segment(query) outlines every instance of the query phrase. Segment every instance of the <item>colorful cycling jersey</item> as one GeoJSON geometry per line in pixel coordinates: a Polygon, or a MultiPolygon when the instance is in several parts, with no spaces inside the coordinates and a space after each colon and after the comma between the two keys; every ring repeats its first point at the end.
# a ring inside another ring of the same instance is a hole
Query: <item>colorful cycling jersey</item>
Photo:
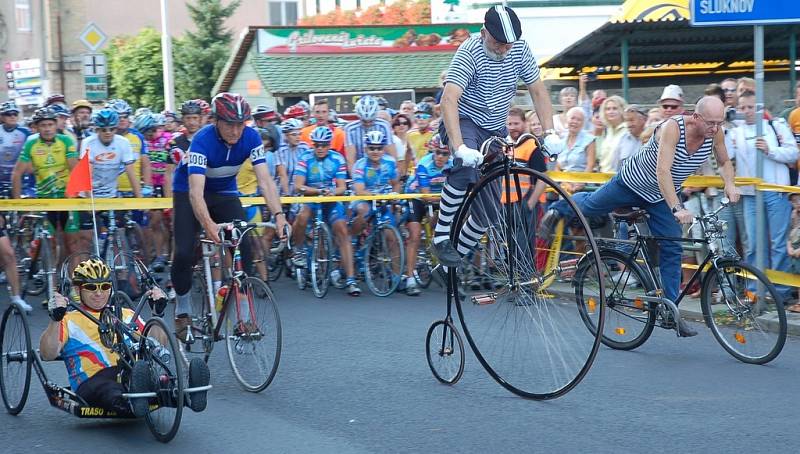
{"type": "Polygon", "coordinates": [[[374,193],[386,193],[392,191],[391,181],[397,180],[398,176],[396,160],[390,156],[384,154],[376,167],[367,157],[359,159],[355,164],[353,170],[353,182],[363,184],[368,191],[374,193]]]}
{"type": "Polygon", "coordinates": [[[163,186],[165,181],[165,174],[167,170],[167,165],[172,163],[168,148],[168,144],[172,138],[172,134],[165,132],[161,132],[155,136],[152,140],[145,139],[145,142],[152,172],[152,184],[155,186],[163,186]]]}
{"type": "Polygon", "coordinates": [[[178,132],[174,133],[168,145],[168,147],[171,157],[172,164],[179,165],[188,150],[191,143],[191,139],[188,135],[188,131],[184,128],[181,128],[178,132]]]}
{"type": "MultiPolygon", "coordinates": [[[[27,138],[31,135],[30,131],[25,128],[17,127],[8,131],[4,126],[0,128],[0,190],[6,190],[11,188],[11,179],[13,170],[20,155],[27,138]]],[[[27,177],[23,184],[23,188],[34,188],[33,179],[27,177]]]]}
{"type": "MultiPolygon", "coordinates": [[[[283,166],[287,172],[289,193],[284,195],[294,195],[294,178],[298,161],[306,154],[312,152],[311,148],[304,142],[299,142],[295,147],[291,147],[288,143],[284,143],[277,151],[277,164],[283,166]]],[[[276,179],[276,183],[280,183],[279,179],[276,179]]]]}
{"type": "Polygon", "coordinates": [[[301,176],[305,177],[305,185],[311,187],[319,189],[325,188],[330,189],[335,188],[335,179],[347,179],[347,172],[346,161],[340,154],[330,149],[328,155],[323,159],[318,159],[314,153],[307,153],[298,160],[295,176],[301,176]]]}
{"type": "Polygon", "coordinates": [[[227,145],[220,137],[214,125],[206,125],[192,139],[188,153],[184,156],[174,175],[173,192],[189,192],[189,174],[206,175],[205,192],[233,195],[238,195],[236,177],[242,164],[249,158],[253,165],[265,164],[265,151],[259,133],[253,128],[245,127],[239,141],[233,146],[227,145]]]}
{"type": "MultiPolygon", "coordinates": [[[[102,345],[98,328],[96,324],[78,311],[70,311],[63,318],[60,327],[60,340],[63,344],[61,354],[68,372],[71,389],[76,390],[84,382],[102,370],[117,365],[118,357],[116,353],[102,345]]],[[[134,314],[132,310],[123,307],[123,320],[129,324],[134,314]]],[[[100,313],[84,306],[84,309],[95,317],[99,319],[100,313]]],[[[140,333],[144,327],[142,319],[138,318],[136,322],[140,333]]]]}
{"type": "Polygon", "coordinates": [[[119,169],[134,162],[135,156],[127,139],[120,135],[115,135],[109,145],[104,145],[98,135],[93,135],[82,142],[81,158],[88,153],[92,171],[93,196],[97,198],[115,198],[118,194],[118,181],[119,169]]]}
{"type": "MultiPolygon", "coordinates": [[[[136,177],[141,182],[142,171],[141,156],[148,155],[148,149],[143,135],[136,129],[130,128],[123,134],[118,134],[128,140],[129,144],[134,156],[134,172],[136,177]]],[[[119,192],[132,192],[133,188],[123,166],[118,169],[118,188],[119,192]]]]}
{"type": "Polygon", "coordinates": [[[38,133],[28,138],[19,157],[19,161],[32,164],[36,181],[36,194],[38,198],[63,198],[69,176],[69,169],[68,160],[78,158],[78,154],[74,143],[69,136],[57,134],[52,142],[47,142],[41,139],[38,133]]]}
{"type": "MultiPolygon", "coordinates": [[[[251,162],[247,159],[242,165],[237,176],[237,183],[240,195],[255,195],[259,193],[258,183],[256,175],[251,162]]],[[[268,151],[265,155],[265,161],[271,176],[274,178],[276,169],[276,158],[274,152],[268,151]]]]}
{"type": "Polygon", "coordinates": [[[346,146],[354,146],[356,151],[355,160],[364,157],[364,138],[367,132],[377,130],[383,131],[384,135],[384,145],[390,145],[389,139],[392,137],[393,133],[390,123],[382,119],[375,119],[372,125],[365,127],[361,120],[356,120],[347,124],[344,128],[346,138],[345,142],[346,146]]]}
{"type": "Polygon", "coordinates": [[[446,178],[446,176],[443,171],[452,167],[453,163],[452,156],[447,162],[444,167],[440,168],[436,165],[434,158],[435,154],[431,153],[423,157],[417,166],[414,179],[409,180],[405,192],[412,193],[420,193],[422,189],[428,189],[430,193],[440,193],[446,178]]]}

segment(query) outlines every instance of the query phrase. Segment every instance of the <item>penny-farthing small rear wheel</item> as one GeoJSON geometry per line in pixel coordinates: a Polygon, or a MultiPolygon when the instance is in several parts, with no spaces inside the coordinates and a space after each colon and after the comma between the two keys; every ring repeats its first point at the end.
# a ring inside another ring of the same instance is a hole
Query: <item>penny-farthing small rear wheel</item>
{"type": "Polygon", "coordinates": [[[431,325],[428,331],[426,339],[426,355],[429,367],[435,378],[442,383],[452,385],[459,381],[463,374],[465,357],[464,345],[460,335],[452,322],[445,320],[438,320],[431,325]]]}

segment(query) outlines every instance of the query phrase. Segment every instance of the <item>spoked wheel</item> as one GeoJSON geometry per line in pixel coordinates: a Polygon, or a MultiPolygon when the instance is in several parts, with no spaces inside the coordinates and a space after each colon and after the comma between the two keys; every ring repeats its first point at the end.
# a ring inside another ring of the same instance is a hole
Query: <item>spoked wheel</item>
{"type": "Polygon", "coordinates": [[[228,357],[235,376],[244,389],[251,392],[259,392],[265,389],[273,380],[278,368],[282,346],[282,331],[279,313],[272,294],[268,286],[258,278],[248,277],[243,280],[237,295],[229,291],[225,327],[225,334],[228,357]],[[238,298],[238,302],[231,298],[238,298]]]}
{"type": "Polygon", "coordinates": [[[48,288],[48,283],[50,279],[48,272],[51,268],[52,264],[50,260],[51,253],[49,240],[46,237],[33,240],[34,244],[29,255],[24,258],[24,265],[25,269],[21,271],[20,275],[22,288],[22,295],[38,296],[44,293],[48,288]]]}
{"type": "Polygon", "coordinates": [[[5,407],[10,414],[15,415],[21,412],[25,405],[30,387],[32,362],[32,354],[30,332],[26,314],[16,304],[12,304],[4,311],[0,325],[0,393],[5,407]]]}
{"type": "Polygon", "coordinates": [[[184,403],[184,390],[186,386],[186,376],[176,340],[161,318],[152,318],[145,324],[139,350],[142,354],[142,358],[148,364],[157,395],[150,403],[150,409],[145,417],[147,426],[156,439],[162,442],[169,442],[176,434],[180,425],[184,403]]]}
{"type": "MultiPolygon", "coordinates": [[[[420,287],[424,289],[429,287],[434,278],[433,271],[438,262],[430,250],[432,247],[432,238],[428,237],[427,227],[422,226],[422,231],[419,250],[417,256],[417,264],[415,268],[415,278],[420,287]]],[[[443,283],[439,282],[440,286],[443,283]]],[[[432,222],[430,219],[428,222],[432,222]]]]}
{"type": "Polygon", "coordinates": [[[149,262],[149,249],[144,236],[141,226],[134,222],[130,222],[124,227],[124,232],[126,239],[128,251],[135,257],[142,261],[146,266],[149,262]]]}
{"type": "Polygon", "coordinates": [[[452,385],[459,381],[463,374],[465,358],[465,353],[462,339],[452,322],[445,320],[438,320],[431,325],[427,333],[426,342],[426,355],[429,367],[435,378],[442,383],[452,385]]]}
{"type": "Polygon", "coordinates": [[[604,249],[599,252],[602,265],[598,268],[591,260],[592,256],[587,257],[580,265],[575,275],[575,297],[583,320],[589,330],[595,333],[599,311],[600,280],[604,282],[605,296],[605,326],[602,342],[611,348],[623,350],[632,350],[642,345],[652,334],[656,319],[656,305],[645,300],[648,293],[654,290],[654,286],[638,264],[629,260],[627,255],[617,250],[604,249]]]}
{"type": "Polygon", "coordinates": [[[277,280],[283,272],[286,261],[288,257],[287,253],[287,249],[282,249],[276,253],[271,253],[271,250],[277,248],[280,243],[280,239],[276,234],[272,240],[272,246],[270,251],[265,251],[268,253],[267,258],[268,279],[271,283],[277,280]]]}
{"type": "Polygon", "coordinates": [[[106,263],[113,264],[112,270],[114,277],[116,289],[125,293],[133,299],[137,298],[143,293],[139,272],[136,265],[137,254],[142,252],[135,253],[131,250],[128,238],[128,229],[124,230],[125,235],[122,235],[123,231],[119,230],[113,240],[113,245],[108,246],[114,252],[113,260],[106,263]]]}
{"type": "MultiPolygon", "coordinates": [[[[543,267],[536,267],[536,219],[523,196],[535,178],[545,183],[545,187],[564,198],[586,231],[591,232],[586,221],[565,192],[547,176],[527,168],[513,167],[506,170],[501,167],[488,172],[470,193],[460,211],[453,230],[455,243],[472,249],[486,234],[490,252],[485,257],[488,262],[485,269],[495,289],[468,297],[453,291],[464,332],[475,355],[490,375],[505,388],[522,397],[534,399],[549,399],[561,396],[578,384],[588,371],[599,348],[604,316],[603,309],[604,299],[602,290],[597,303],[598,313],[596,324],[601,332],[588,330],[572,296],[553,296],[544,292],[542,287],[548,276],[543,274],[543,267]]],[[[448,284],[454,288],[458,285],[457,274],[451,270],[448,284]]],[[[591,251],[597,251],[594,239],[589,232],[586,238],[591,251]]]]}
{"type": "Polygon", "coordinates": [[[312,287],[315,296],[318,298],[324,297],[327,293],[329,285],[329,274],[331,270],[332,240],[332,236],[330,230],[327,225],[323,224],[314,225],[314,238],[312,244],[310,267],[310,272],[312,287]]]}
{"type": "Polygon", "coordinates": [[[719,261],[706,275],[703,283],[701,300],[705,320],[718,342],[733,356],[743,362],[754,364],[765,364],[777,357],[780,353],[785,343],[787,332],[787,323],[785,309],[781,298],[772,284],[761,271],[747,264],[732,259],[719,261]],[[759,284],[765,287],[765,299],[759,300],[757,288],[759,284]]]}
{"type": "Polygon", "coordinates": [[[398,287],[405,264],[405,253],[401,233],[392,225],[381,225],[371,236],[365,252],[366,259],[365,280],[368,287],[373,294],[380,297],[391,295],[398,287]]]}

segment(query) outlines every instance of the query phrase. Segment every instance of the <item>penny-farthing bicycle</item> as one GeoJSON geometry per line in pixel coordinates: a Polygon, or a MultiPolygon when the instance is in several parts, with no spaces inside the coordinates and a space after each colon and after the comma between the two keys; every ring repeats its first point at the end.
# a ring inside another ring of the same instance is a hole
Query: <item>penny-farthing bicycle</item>
{"type": "Polygon", "coordinates": [[[581,314],[589,314],[600,327],[604,322],[603,299],[594,302],[595,307],[581,309],[575,298],[555,297],[544,291],[553,276],[560,277],[567,267],[537,265],[537,253],[550,248],[550,239],[537,238],[535,231],[543,209],[539,196],[545,191],[551,191],[568,201],[585,233],[588,251],[598,250],[589,225],[566,192],[546,175],[531,169],[515,159],[515,148],[534,137],[525,134],[514,143],[498,137],[488,139],[480,148],[485,157],[480,169],[480,180],[471,188],[451,227],[451,241],[455,245],[469,246],[483,238],[482,259],[487,261],[486,273],[491,282],[491,291],[469,295],[458,292],[458,269],[449,268],[447,275],[447,313],[445,318],[431,324],[426,341],[426,355],[433,374],[441,383],[454,384],[461,378],[464,368],[464,347],[452,318],[452,309],[454,301],[465,337],[478,360],[490,375],[508,391],[525,398],[543,400],[562,396],[576,386],[587,373],[599,348],[602,329],[594,332],[587,330],[581,314]]]}

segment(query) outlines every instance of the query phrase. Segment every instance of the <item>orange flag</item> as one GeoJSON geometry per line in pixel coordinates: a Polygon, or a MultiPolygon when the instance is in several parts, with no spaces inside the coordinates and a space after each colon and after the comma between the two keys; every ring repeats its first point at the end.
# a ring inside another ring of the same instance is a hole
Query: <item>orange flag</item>
{"type": "Polygon", "coordinates": [[[91,168],[89,160],[89,153],[87,152],[71,172],[66,188],[66,195],[69,197],[73,197],[82,191],[92,191],[92,181],[91,168]]]}

